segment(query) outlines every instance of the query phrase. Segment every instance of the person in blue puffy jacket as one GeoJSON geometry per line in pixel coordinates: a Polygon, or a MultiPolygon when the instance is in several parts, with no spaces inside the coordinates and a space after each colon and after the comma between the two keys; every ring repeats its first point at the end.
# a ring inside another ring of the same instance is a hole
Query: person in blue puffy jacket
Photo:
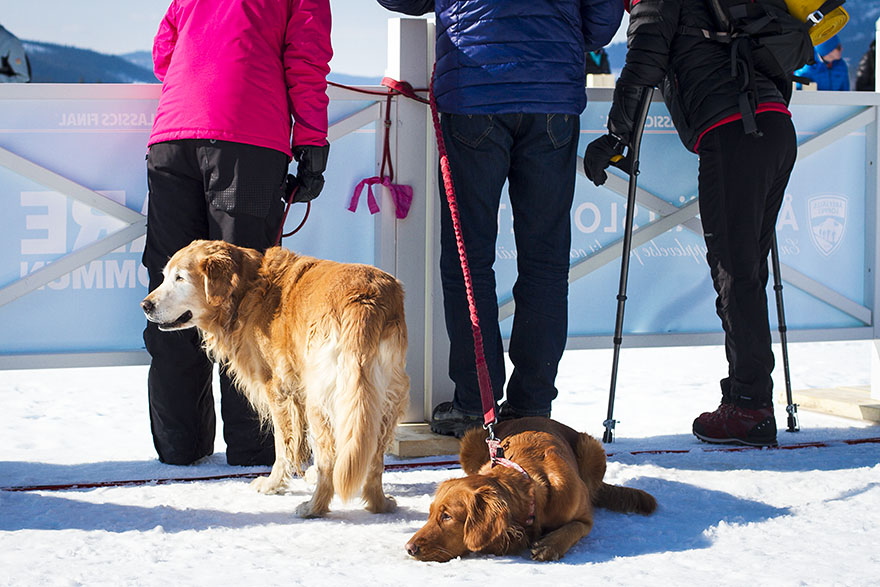
{"type": "Polygon", "coordinates": [[[834,35],[829,39],[815,47],[815,63],[811,65],[806,65],[795,72],[795,76],[808,78],[816,84],[818,90],[831,91],[848,91],[850,88],[848,68],[842,57],[842,47],[838,36],[834,35]]]}
{"type": "MultiPolygon", "coordinates": [[[[434,89],[455,190],[489,373],[496,403],[502,400],[505,366],[498,317],[494,265],[500,196],[506,180],[511,203],[517,256],[517,278],[513,288],[515,309],[508,353],[514,368],[508,383],[506,401],[500,406],[499,419],[526,416],[549,416],[557,391],[554,380],[567,337],[568,279],[571,235],[570,212],[574,194],[580,114],[586,106],[585,79],[585,54],[608,44],[620,25],[623,9],[621,0],[377,0],[383,7],[409,15],[436,14],[436,63],[434,89]]],[[[483,422],[469,309],[449,209],[442,203],[440,268],[446,324],[450,343],[449,374],[454,384],[454,399],[434,407],[430,426],[435,433],[458,436],[483,422]]]]}

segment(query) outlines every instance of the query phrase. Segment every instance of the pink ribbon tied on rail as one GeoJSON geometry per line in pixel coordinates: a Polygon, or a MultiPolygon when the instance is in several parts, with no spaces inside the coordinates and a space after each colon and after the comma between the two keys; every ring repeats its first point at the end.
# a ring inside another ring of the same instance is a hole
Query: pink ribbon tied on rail
{"type": "Polygon", "coordinates": [[[375,176],[363,180],[357,184],[348,209],[352,212],[356,211],[363,189],[366,185],[367,191],[367,203],[371,214],[377,214],[380,210],[371,186],[377,184],[383,185],[388,188],[395,204],[396,218],[401,219],[406,218],[412,202],[413,196],[413,190],[411,186],[391,183],[391,178],[375,176]]]}
{"type": "Polygon", "coordinates": [[[386,104],[384,122],[384,137],[380,175],[362,180],[356,187],[349,206],[350,211],[355,212],[364,186],[367,186],[367,198],[369,209],[372,214],[379,212],[379,207],[372,189],[372,185],[379,184],[387,187],[395,204],[396,217],[400,220],[407,217],[413,198],[413,190],[411,186],[392,183],[394,175],[390,145],[390,130],[392,125],[391,110],[392,98],[397,95],[402,95],[420,102],[427,103],[425,99],[418,96],[410,84],[385,77],[382,81],[382,85],[389,88],[386,97],[386,104]],[[386,177],[386,165],[388,172],[386,177]]]}

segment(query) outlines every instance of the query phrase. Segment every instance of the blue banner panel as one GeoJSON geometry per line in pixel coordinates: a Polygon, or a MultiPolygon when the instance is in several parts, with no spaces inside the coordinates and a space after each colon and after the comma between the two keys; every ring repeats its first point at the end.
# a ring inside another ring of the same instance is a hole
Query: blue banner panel
{"type": "MultiPolygon", "coordinates": [[[[866,204],[866,135],[864,127],[799,160],[786,192],[777,225],[781,263],[860,305],[868,305],[866,279],[866,204]]],[[[705,257],[706,249],[696,208],[690,226],[679,225],[639,246],[632,247],[624,331],[631,334],[675,334],[720,332],[720,322],[715,312],[715,295],[705,257]]],[[[677,210],[697,199],[698,157],[684,149],[662,102],[653,103],[649,112],[642,147],[639,186],[677,210]]],[[[626,197],[578,176],[572,215],[571,264],[577,264],[623,238],[626,197]]],[[[614,329],[620,266],[619,257],[570,284],[569,336],[611,335],[614,329]]],[[[868,325],[811,294],[788,284],[784,289],[787,325],[795,329],[823,329],[856,327],[868,325]]],[[[510,300],[516,272],[516,251],[512,231],[513,218],[506,192],[501,205],[496,261],[498,300],[510,300]]],[[[792,107],[799,143],[846,119],[865,107],[823,105],[792,107]]],[[[608,102],[590,102],[581,119],[580,151],[605,131],[608,102]]],[[[660,214],[637,205],[634,225],[636,229],[657,220],[660,214]]],[[[775,303],[772,281],[768,286],[768,301],[775,303]]],[[[505,335],[509,335],[512,319],[503,322],[505,335]]],[[[627,181],[629,177],[613,168],[609,171],[627,181]]],[[[771,324],[776,327],[776,309],[771,309],[771,324]]]]}
{"type": "MultiPolygon", "coordinates": [[[[154,99],[59,99],[5,100],[0,113],[0,147],[139,213],[147,214],[146,147],[158,100],[154,99]]],[[[148,277],[141,261],[145,237],[140,237],[5,305],[0,306],[0,355],[143,350],[142,332],[146,322],[138,304],[147,293],[148,277]]],[[[129,224],[45,186],[20,169],[0,167],[4,212],[0,234],[0,288],[6,287],[70,253],[97,242],[129,224]]],[[[375,147],[374,124],[334,141],[323,195],[312,203],[309,218],[300,232],[284,240],[284,245],[301,253],[344,261],[373,263],[375,251],[374,240],[375,222],[363,206],[356,215],[346,210],[354,187],[362,178],[374,175],[375,147]]],[[[305,213],[306,204],[293,205],[285,228],[289,231],[297,226],[305,213]]],[[[331,109],[331,119],[340,111],[359,107],[349,102],[331,109]]],[[[143,94],[158,95],[154,88],[144,87],[143,94]]]]}

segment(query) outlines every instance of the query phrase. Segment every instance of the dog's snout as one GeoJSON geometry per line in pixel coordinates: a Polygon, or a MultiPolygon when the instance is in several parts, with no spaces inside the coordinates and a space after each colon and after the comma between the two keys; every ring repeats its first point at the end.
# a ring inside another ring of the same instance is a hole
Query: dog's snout
{"type": "Polygon", "coordinates": [[[419,552],[419,546],[415,542],[411,541],[405,545],[406,552],[411,556],[416,556],[419,552]]]}
{"type": "Polygon", "coordinates": [[[155,306],[153,302],[148,299],[146,299],[141,302],[141,306],[144,312],[148,314],[153,312],[155,308],[155,306]]]}

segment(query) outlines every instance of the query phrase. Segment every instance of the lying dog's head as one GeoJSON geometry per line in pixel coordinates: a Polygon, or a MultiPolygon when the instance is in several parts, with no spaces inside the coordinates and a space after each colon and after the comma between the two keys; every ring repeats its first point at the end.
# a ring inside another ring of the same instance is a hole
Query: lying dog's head
{"type": "Polygon", "coordinates": [[[160,330],[171,331],[204,325],[208,316],[215,316],[223,306],[230,303],[234,293],[240,286],[246,267],[251,267],[251,271],[255,271],[252,257],[260,255],[254,250],[240,248],[222,241],[211,241],[197,240],[178,251],[171,257],[163,271],[164,281],[142,301],[141,306],[148,320],[157,324],[160,330]]]}
{"type": "Polygon", "coordinates": [[[408,554],[422,561],[444,562],[471,552],[480,552],[500,555],[523,547],[528,543],[523,526],[515,522],[511,507],[519,509],[516,497],[511,494],[509,488],[493,477],[484,475],[472,475],[467,477],[445,481],[438,488],[430,509],[428,522],[409,541],[405,547],[408,554]]]}

